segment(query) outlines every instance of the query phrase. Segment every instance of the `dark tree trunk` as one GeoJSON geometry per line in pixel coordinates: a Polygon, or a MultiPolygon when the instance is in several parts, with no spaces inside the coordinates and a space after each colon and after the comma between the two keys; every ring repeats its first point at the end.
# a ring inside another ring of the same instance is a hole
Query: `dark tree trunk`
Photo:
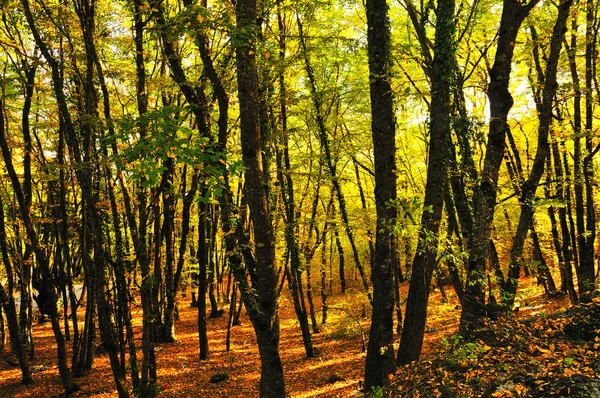
{"type": "Polygon", "coordinates": [[[59,139],[57,155],[59,164],[59,203],[58,208],[60,224],[60,234],[58,240],[59,244],[65,264],[70,307],[71,307],[71,319],[73,332],[72,342],[73,352],[74,356],[79,343],[79,330],[77,314],[78,303],[76,297],[73,281],[73,264],[69,246],[69,227],[67,207],[67,184],[65,172],[65,147],[64,130],[61,125],[59,128],[59,139]]]}
{"type": "MultiPolygon", "coordinates": [[[[9,289],[8,293],[0,283],[0,301],[6,317],[12,350],[18,360],[22,375],[21,384],[30,384],[33,380],[29,369],[29,365],[25,342],[26,336],[21,334],[16,310],[16,306],[13,297],[13,291],[14,279],[12,273],[12,267],[8,252],[8,247],[6,239],[4,205],[0,194],[0,251],[2,259],[7,276],[9,289]]],[[[0,113],[0,124],[4,124],[3,113],[0,113]]],[[[4,331],[4,324],[1,326],[4,331]]]]}
{"type": "MultiPolygon", "coordinates": [[[[448,242],[452,242],[454,235],[458,236],[460,240],[458,244],[458,250],[463,250],[462,242],[464,242],[459,231],[459,223],[456,212],[456,206],[453,199],[458,195],[453,195],[448,186],[445,195],[445,206],[447,217],[447,225],[448,223],[446,238],[448,242]]],[[[447,262],[448,271],[452,285],[459,300],[462,303],[464,292],[464,284],[461,278],[460,268],[460,262],[456,260],[455,248],[452,246],[445,249],[454,255],[449,256],[447,262]]],[[[470,212],[468,215],[469,219],[471,218],[470,212]]],[[[450,161],[454,162],[455,158],[450,161]]],[[[462,190],[462,186],[458,188],[462,190]]]]}
{"type": "MultiPolygon", "coordinates": [[[[359,194],[362,208],[367,215],[368,208],[364,191],[361,181],[359,168],[356,157],[352,156],[352,160],[353,160],[356,179],[356,183],[359,190],[359,194]]],[[[366,232],[368,241],[369,253],[369,263],[372,270],[374,266],[375,256],[375,248],[373,242],[373,232],[368,226],[366,232]]],[[[395,121],[391,122],[395,124],[395,121]]],[[[392,110],[393,113],[393,107],[392,110]]]]}
{"type": "MultiPolygon", "coordinates": [[[[279,76],[279,87],[280,91],[279,102],[281,117],[281,132],[280,143],[276,152],[277,177],[281,190],[281,196],[284,208],[286,245],[290,265],[289,280],[292,293],[295,311],[300,325],[306,357],[312,359],[315,355],[313,347],[311,334],[308,322],[308,315],[304,298],[304,292],[302,282],[302,278],[300,252],[296,234],[297,227],[296,216],[296,207],[292,174],[289,156],[289,140],[287,126],[287,109],[286,98],[287,94],[283,70],[279,76]]],[[[279,56],[283,63],[285,55],[285,45],[284,26],[280,10],[278,8],[278,26],[280,31],[279,46],[279,56]]],[[[310,261],[307,257],[306,269],[307,273],[307,294],[312,309],[312,297],[310,293],[310,261]]],[[[316,327],[313,310],[313,327],[316,327]]]]}
{"type": "MultiPolygon", "coordinates": [[[[57,304],[57,295],[52,282],[52,277],[47,257],[45,252],[40,246],[37,234],[34,228],[19,179],[15,170],[9,148],[6,139],[6,134],[4,128],[4,117],[0,122],[0,144],[3,158],[18,202],[20,214],[27,233],[28,238],[36,255],[37,261],[39,265],[44,283],[45,293],[49,299],[48,307],[51,319],[52,327],[57,345],[59,371],[65,392],[69,394],[79,389],[78,386],[73,383],[70,370],[67,364],[66,350],[64,338],[60,325],[57,304]]],[[[30,27],[33,26],[33,21],[27,0],[23,0],[23,4],[26,9],[26,14],[30,27]]],[[[3,105],[0,101],[0,115],[4,115],[4,110],[3,105]]]]}
{"type": "Polygon", "coordinates": [[[437,20],[434,47],[434,56],[431,75],[431,93],[429,159],[422,217],[417,252],[414,259],[401,340],[397,360],[397,365],[403,365],[419,359],[423,342],[427,308],[432,274],[436,263],[438,236],[443,209],[445,191],[447,184],[448,166],[450,159],[449,147],[453,145],[450,139],[450,83],[453,70],[455,45],[454,0],[439,0],[437,8],[437,20]]]}
{"type": "Polygon", "coordinates": [[[259,113],[258,80],[256,61],[256,47],[257,17],[256,0],[238,0],[236,4],[236,23],[240,33],[236,40],[236,56],[238,91],[240,103],[241,148],[245,171],[245,195],[250,212],[254,235],[256,261],[251,277],[255,295],[244,295],[245,304],[255,331],[261,360],[260,397],[284,397],[285,393],[283,370],[279,352],[279,327],[277,289],[277,274],[275,264],[275,238],[271,218],[262,165],[261,137],[258,120],[259,113]]]}
{"type": "Polygon", "coordinates": [[[36,42],[41,48],[45,58],[51,66],[55,93],[61,117],[64,122],[68,148],[76,164],[83,167],[76,168],[76,177],[82,192],[82,197],[87,203],[87,211],[93,238],[93,250],[94,256],[87,277],[95,279],[94,283],[98,314],[98,322],[101,332],[104,346],[108,354],[115,383],[120,397],[125,397],[129,396],[125,382],[125,371],[121,368],[118,356],[117,339],[113,322],[111,303],[108,299],[106,289],[107,285],[105,269],[108,257],[101,215],[98,203],[97,190],[98,170],[94,164],[99,161],[96,155],[96,128],[92,120],[97,116],[98,108],[98,96],[95,86],[95,78],[97,74],[95,70],[97,56],[95,46],[95,2],[87,0],[82,0],[74,5],[82,30],[85,48],[86,62],[85,78],[83,84],[83,101],[85,118],[80,127],[78,135],[69,112],[60,75],[59,66],[47,48],[42,48],[46,45],[36,37],[36,42]]]}
{"type": "MultiPolygon", "coordinates": [[[[74,377],[82,377],[87,371],[91,370],[95,351],[96,334],[95,301],[95,288],[93,284],[94,278],[86,277],[84,280],[86,295],[86,303],[85,310],[83,331],[76,347],[73,351],[72,363],[72,369],[74,377]]],[[[82,260],[84,271],[88,274],[90,258],[85,254],[82,260]]],[[[85,248],[89,239],[82,236],[82,247],[85,248]]],[[[84,217],[84,228],[87,217],[84,217]]],[[[81,207],[85,207],[84,203],[81,207]]]]}
{"type": "MultiPolygon", "coordinates": [[[[590,161],[592,149],[591,136],[586,133],[592,130],[592,61],[594,49],[592,42],[592,28],[594,19],[593,2],[587,1],[586,6],[586,31],[585,64],[586,68],[583,95],[577,65],[577,19],[573,17],[570,46],[566,45],[574,91],[573,106],[573,138],[574,142],[573,159],[573,176],[575,216],[575,228],[572,232],[574,263],[577,274],[579,294],[595,289],[593,256],[594,250],[593,243],[595,239],[595,226],[590,230],[590,226],[595,225],[595,214],[593,207],[591,180],[593,179],[593,171],[590,167],[590,161]],[[582,96],[584,96],[585,120],[582,122],[582,96]],[[585,150],[582,146],[582,135],[585,135],[585,150]],[[584,122],[585,131],[581,129],[584,122]]],[[[572,217],[571,211],[568,217],[572,217]]]]}
{"type": "Polygon", "coordinates": [[[327,263],[326,258],[327,249],[326,238],[327,238],[326,231],[322,234],[323,244],[321,248],[320,263],[320,279],[321,285],[320,290],[322,309],[322,313],[321,324],[324,325],[327,323],[327,311],[328,307],[327,294],[327,274],[326,267],[327,263]]]}
{"type": "MultiPolygon", "coordinates": [[[[223,315],[223,310],[219,309],[219,303],[217,298],[218,290],[218,276],[217,274],[218,268],[212,256],[208,261],[208,296],[211,308],[210,315],[211,318],[219,318],[223,315]]],[[[206,248],[208,249],[210,253],[210,249],[206,248]]]]}
{"type": "Polygon", "coordinates": [[[176,296],[177,292],[175,284],[175,249],[174,245],[175,233],[175,217],[176,201],[173,182],[175,175],[175,158],[169,157],[166,162],[166,179],[165,188],[162,193],[163,199],[163,220],[162,233],[165,245],[165,262],[164,285],[164,297],[162,318],[162,323],[158,329],[158,343],[174,343],[176,338],[175,335],[175,314],[176,296]]]}
{"type": "MultiPolygon", "coordinates": [[[[279,183],[282,188],[281,194],[285,213],[285,234],[287,251],[289,258],[290,269],[288,273],[288,279],[292,294],[295,311],[299,322],[307,359],[315,356],[313,347],[311,334],[308,321],[308,315],[304,298],[304,292],[302,282],[302,273],[300,269],[300,255],[295,233],[296,226],[294,197],[293,192],[292,180],[289,169],[284,170],[283,161],[283,155],[279,149],[276,154],[277,172],[279,183]],[[284,171],[286,175],[284,179],[284,171]]],[[[282,146],[286,149],[288,144],[287,137],[284,135],[282,146]]],[[[285,130],[281,133],[288,134],[285,130]]],[[[289,158],[287,164],[289,167],[289,158]]]]}
{"type": "MultiPolygon", "coordinates": [[[[29,119],[32,102],[37,67],[23,60],[22,64],[25,74],[26,79],[25,86],[25,98],[21,115],[22,121],[22,130],[24,146],[23,151],[23,191],[26,207],[30,208],[32,204],[32,179],[31,166],[32,144],[29,119]]],[[[32,294],[33,261],[32,257],[33,251],[31,243],[26,241],[25,244],[25,251],[22,259],[21,270],[21,281],[20,288],[21,292],[20,317],[20,326],[25,350],[29,352],[29,356],[33,359],[34,353],[34,345],[32,337],[32,323],[33,319],[32,294]]]]}
{"type": "Polygon", "coordinates": [[[237,296],[237,285],[234,283],[231,295],[229,313],[228,320],[228,324],[226,334],[226,352],[230,352],[231,348],[231,334],[236,306],[237,296]]]}
{"type": "Polygon", "coordinates": [[[473,229],[469,243],[469,259],[467,265],[467,280],[461,315],[461,332],[467,332],[479,324],[484,316],[485,294],[483,275],[485,275],[486,262],[491,234],[491,229],[496,201],[499,171],[504,155],[508,113],[513,105],[513,99],[509,91],[509,83],[516,38],[520,27],[525,18],[539,0],[532,0],[528,3],[522,3],[516,0],[504,0],[494,63],[490,73],[490,83],[488,89],[488,94],[490,106],[490,119],[484,166],[476,192],[473,229]]]}
{"type": "MultiPolygon", "coordinates": [[[[126,243],[123,238],[122,223],[118,208],[113,179],[109,167],[105,165],[105,174],[113,218],[113,222],[115,241],[116,262],[114,266],[117,282],[116,281],[120,316],[125,330],[120,333],[126,332],[125,340],[121,342],[122,346],[121,358],[123,371],[125,374],[125,343],[127,343],[129,354],[129,361],[131,378],[134,391],[140,389],[139,369],[137,357],[137,352],[132,323],[132,317],[129,305],[131,296],[127,283],[125,275],[126,269],[126,263],[124,258],[126,243]]],[[[111,114],[110,97],[103,71],[102,66],[97,56],[94,56],[103,98],[104,114],[107,121],[109,136],[114,138],[116,135],[111,114]]],[[[69,289],[73,289],[70,271],[69,272],[70,261],[67,261],[67,275],[70,284],[69,289]]],[[[102,150],[105,157],[109,157],[107,145],[102,142],[102,150]]],[[[117,154],[116,145],[115,146],[115,155],[117,154]]]]}
{"type": "Polygon", "coordinates": [[[529,177],[524,183],[521,188],[520,200],[521,204],[521,213],[510,254],[508,276],[505,286],[505,293],[502,297],[506,308],[511,309],[513,305],[518,286],[520,271],[520,264],[524,243],[528,232],[531,228],[535,209],[532,203],[536,191],[545,168],[546,159],[549,154],[549,146],[548,139],[552,121],[552,108],[557,86],[556,80],[559,56],[566,29],[566,25],[572,0],[567,0],[560,4],[557,18],[551,39],[550,52],[546,67],[541,107],[539,114],[538,140],[536,153],[529,177]]]}
{"type": "Polygon", "coordinates": [[[561,228],[563,231],[563,250],[565,254],[565,272],[567,276],[567,290],[572,304],[576,304],[579,299],[574,287],[573,272],[573,267],[577,268],[579,263],[578,258],[578,250],[575,221],[573,217],[573,200],[571,190],[573,183],[569,163],[569,158],[563,142],[562,145],[562,162],[564,166],[565,178],[565,198],[566,208],[562,207],[559,210],[559,216],[562,209],[563,217],[561,217],[561,228]]]}
{"type": "Polygon", "coordinates": [[[582,160],[585,196],[586,200],[585,207],[585,244],[580,247],[580,273],[582,281],[580,294],[592,291],[596,289],[595,269],[594,262],[596,231],[596,217],[594,195],[595,180],[594,175],[594,157],[600,147],[593,148],[593,130],[594,126],[593,122],[594,104],[593,90],[594,84],[593,78],[597,59],[597,36],[598,26],[597,17],[598,13],[597,6],[593,0],[586,0],[586,24],[585,47],[585,129],[585,155],[582,160]]]}
{"type": "Polygon", "coordinates": [[[316,334],[320,333],[320,332],[316,318],[315,308],[314,304],[312,291],[313,291],[312,285],[311,272],[312,267],[310,261],[306,261],[307,287],[307,299],[309,307],[309,313],[311,321],[312,331],[316,334]]]}
{"type": "MultiPolygon", "coordinates": [[[[197,254],[198,258],[199,275],[198,288],[198,320],[199,342],[199,359],[204,360],[209,359],[209,347],[207,331],[207,311],[206,304],[207,282],[207,272],[209,264],[208,251],[208,245],[206,233],[207,229],[207,204],[202,200],[199,204],[198,237],[198,250],[197,254]]],[[[203,187],[202,194],[206,193],[203,187]]]]}
{"type": "Polygon", "coordinates": [[[166,313],[165,328],[174,331],[174,325],[170,325],[175,322],[176,316],[177,296],[179,289],[181,279],[181,275],[183,271],[190,232],[191,212],[191,208],[196,197],[196,193],[198,188],[199,174],[196,169],[192,176],[189,191],[187,189],[186,179],[187,177],[187,166],[186,164],[182,177],[183,181],[181,191],[181,195],[183,199],[183,205],[180,236],[178,257],[173,278],[173,293],[168,299],[166,313]]]}
{"type": "MultiPolygon", "coordinates": [[[[155,391],[154,386],[157,377],[156,368],[155,341],[154,307],[152,299],[152,285],[153,277],[150,270],[150,257],[147,245],[148,202],[146,197],[147,191],[140,188],[137,198],[138,215],[139,223],[136,219],[129,192],[121,175],[119,173],[119,182],[123,196],[126,215],[134,249],[141,272],[142,279],[140,293],[142,305],[142,352],[143,356],[140,380],[140,391],[152,397],[155,391]]],[[[147,123],[143,120],[148,110],[148,96],[146,84],[146,72],[144,58],[144,32],[146,23],[143,16],[143,3],[139,0],[134,0],[133,5],[134,38],[136,53],[136,100],[140,121],[138,132],[141,140],[146,139],[147,123]]],[[[117,153],[115,144],[113,145],[113,152],[117,153]]],[[[140,187],[144,186],[143,178],[140,182],[140,187]]]]}
{"type": "Polygon", "coordinates": [[[567,216],[567,210],[570,210],[570,197],[568,181],[568,163],[565,162],[564,167],[560,156],[561,150],[559,146],[558,136],[551,141],[551,152],[553,163],[553,172],[552,177],[555,181],[555,194],[557,199],[565,203],[567,206],[559,206],[557,210],[558,216],[558,223],[555,219],[553,207],[549,207],[549,212],[551,221],[554,219],[552,231],[553,238],[559,261],[561,280],[561,285],[560,290],[568,293],[570,298],[574,304],[577,300],[577,295],[575,291],[572,274],[572,264],[573,258],[572,241],[569,224],[567,216]],[[558,225],[560,225],[560,238],[559,236],[558,225]]]}
{"type": "MultiPolygon", "coordinates": [[[[394,203],[396,199],[395,122],[390,72],[390,26],[387,12],[388,8],[386,0],[367,0],[366,7],[368,34],[368,54],[371,108],[372,120],[371,124],[375,167],[375,193],[377,220],[375,250],[371,273],[373,288],[372,314],[365,368],[365,387],[368,392],[372,387],[387,385],[389,381],[388,377],[394,370],[393,326],[394,296],[394,272],[396,244],[394,229],[397,215],[394,203]]],[[[364,207],[364,196],[361,188],[361,198],[364,207]]]]}
{"type": "Polygon", "coordinates": [[[550,272],[548,265],[543,254],[537,231],[532,223],[530,230],[533,245],[534,249],[534,260],[537,264],[537,274],[538,284],[542,284],[544,288],[547,295],[554,295],[556,292],[556,287],[553,276],[550,272]]]}
{"type": "MultiPolygon", "coordinates": [[[[5,312],[4,308],[0,308],[0,354],[4,353],[6,348],[6,337],[5,316],[5,312]]],[[[5,301],[8,302],[8,300],[4,300],[6,293],[0,283],[0,300],[4,303],[5,301]]],[[[16,309],[15,312],[16,315],[16,309]]]]}
{"type": "MultiPolygon", "coordinates": [[[[341,292],[342,294],[346,293],[347,287],[345,265],[345,255],[343,247],[341,243],[339,232],[337,227],[337,223],[332,222],[332,227],[335,239],[336,246],[338,254],[338,262],[340,285],[341,292]]],[[[330,266],[331,268],[331,261],[330,266]]]]}

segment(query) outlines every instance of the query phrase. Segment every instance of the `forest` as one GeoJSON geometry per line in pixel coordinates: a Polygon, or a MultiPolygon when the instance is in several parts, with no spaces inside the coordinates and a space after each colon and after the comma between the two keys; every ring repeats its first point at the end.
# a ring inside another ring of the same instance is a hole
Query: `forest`
{"type": "Polygon", "coordinates": [[[0,0],[0,46],[0,253],[0,396],[350,396],[600,396],[600,309],[597,223],[600,84],[597,71],[600,6],[595,0],[262,0],[0,0]],[[174,368],[193,370],[178,378],[174,368]]]}

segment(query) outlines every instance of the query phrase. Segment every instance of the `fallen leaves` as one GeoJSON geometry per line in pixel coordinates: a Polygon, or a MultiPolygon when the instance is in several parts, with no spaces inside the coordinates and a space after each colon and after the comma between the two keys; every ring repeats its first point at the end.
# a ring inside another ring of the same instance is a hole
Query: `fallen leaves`
{"type": "Polygon", "coordinates": [[[470,397],[481,396],[504,397],[543,397],[560,396],[589,397],[600,396],[600,380],[598,376],[600,361],[597,350],[600,332],[600,299],[590,303],[559,311],[550,316],[542,312],[526,317],[504,319],[490,324],[466,340],[456,336],[447,338],[446,351],[436,354],[434,360],[421,362],[399,369],[390,390],[391,396],[470,397]]]}

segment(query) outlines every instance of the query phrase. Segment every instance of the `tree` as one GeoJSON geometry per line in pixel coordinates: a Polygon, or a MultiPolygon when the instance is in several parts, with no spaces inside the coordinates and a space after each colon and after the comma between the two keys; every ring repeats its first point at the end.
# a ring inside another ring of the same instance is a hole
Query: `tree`
{"type": "Polygon", "coordinates": [[[261,135],[259,120],[258,76],[256,64],[256,45],[258,30],[256,0],[241,0],[236,3],[236,21],[238,30],[236,36],[236,56],[238,91],[240,102],[240,121],[242,153],[245,169],[245,184],[244,193],[249,207],[255,242],[256,263],[251,267],[247,264],[255,291],[255,297],[248,295],[244,296],[246,308],[250,316],[257,338],[257,342],[261,358],[260,397],[285,397],[285,390],[281,360],[279,354],[279,330],[277,284],[278,277],[275,266],[275,238],[271,218],[262,159],[261,135]]]}
{"type": "Polygon", "coordinates": [[[386,0],[369,0],[366,4],[368,35],[368,47],[370,78],[370,89],[372,124],[372,133],[375,167],[375,193],[377,217],[375,253],[375,257],[371,271],[371,280],[373,284],[373,304],[365,371],[365,386],[368,392],[373,387],[387,384],[388,376],[394,369],[393,328],[394,292],[394,269],[396,253],[395,235],[396,209],[395,119],[390,74],[390,32],[386,0]]]}
{"type": "Polygon", "coordinates": [[[397,365],[403,365],[419,359],[423,342],[429,292],[433,271],[437,261],[438,237],[442,215],[450,155],[449,149],[452,144],[450,138],[450,87],[453,71],[455,45],[454,0],[440,0],[437,5],[437,17],[431,78],[431,95],[430,128],[427,177],[418,245],[412,267],[412,273],[401,339],[397,360],[397,365]]]}
{"type": "MultiPolygon", "coordinates": [[[[4,126],[4,119],[0,125],[0,146],[5,165],[18,201],[19,209],[27,234],[29,240],[36,255],[37,261],[41,269],[43,281],[43,286],[44,292],[50,301],[48,307],[52,324],[53,332],[57,343],[58,359],[58,365],[63,386],[67,395],[80,389],[72,380],[72,375],[67,363],[65,341],[60,327],[57,304],[57,294],[51,276],[49,263],[46,254],[40,246],[38,235],[34,228],[26,202],[24,194],[14,166],[6,138],[4,126]]],[[[0,115],[4,114],[3,104],[0,101],[0,115]]]]}
{"type": "Polygon", "coordinates": [[[484,165],[476,192],[473,229],[468,245],[469,259],[467,265],[467,280],[461,315],[461,331],[466,332],[473,329],[485,315],[485,301],[484,278],[494,211],[496,204],[499,171],[504,155],[508,114],[514,102],[509,90],[509,84],[516,37],[523,21],[538,1],[532,0],[528,3],[522,3],[512,0],[504,0],[498,36],[498,41],[494,63],[490,72],[490,81],[488,89],[488,94],[490,106],[490,120],[484,165]]]}
{"type": "Polygon", "coordinates": [[[538,143],[536,153],[529,177],[523,185],[520,194],[521,212],[517,229],[511,250],[509,266],[505,290],[503,297],[507,309],[512,309],[517,289],[520,272],[520,263],[524,242],[528,232],[531,228],[535,209],[534,204],[534,196],[543,173],[547,158],[549,154],[549,145],[548,140],[552,122],[552,107],[555,95],[558,63],[566,28],[566,24],[572,2],[568,0],[560,4],[557,18],[552,35],[549,55],[547,61],[541,107],[539,111],[538,143]]]}

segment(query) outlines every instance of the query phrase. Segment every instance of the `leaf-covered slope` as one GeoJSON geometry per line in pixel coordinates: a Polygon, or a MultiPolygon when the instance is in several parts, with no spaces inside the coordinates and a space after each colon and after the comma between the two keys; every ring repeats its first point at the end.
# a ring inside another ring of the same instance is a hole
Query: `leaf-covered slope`
{"type": "Polygon", "coordinates": [[[526,318],[512,317],[491,323],[484,329],[479,330],[466,340],[456,335],[444,340],[445,350],[432,360],[406,366],[397,371],[388,392],[390,396],[423,397],[510,397],[514,396],[529,397],[600,397],[600,359],[598,355],[600,344],[600,299],[596,298],[589,303],[562,309],[551,315],[541,312],[526,318]]]}

